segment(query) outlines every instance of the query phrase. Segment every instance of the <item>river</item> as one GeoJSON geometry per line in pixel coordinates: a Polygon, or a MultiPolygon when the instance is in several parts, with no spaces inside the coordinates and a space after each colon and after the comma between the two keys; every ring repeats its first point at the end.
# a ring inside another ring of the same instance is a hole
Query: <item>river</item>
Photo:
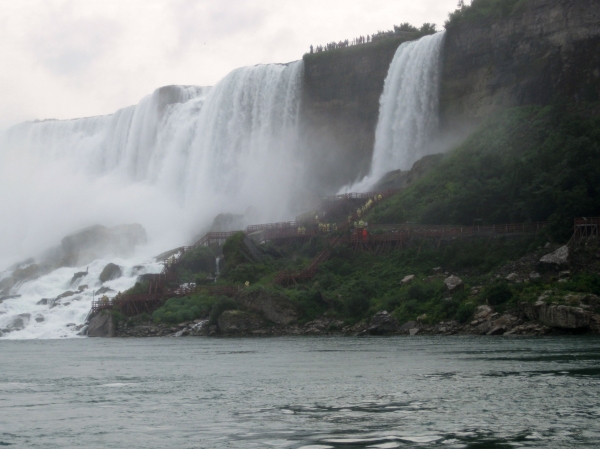
{"type": "Polygon", "coordinates": [[[345,448],[553,448],[598,447],[600,439],[600,339],[591,337],[524,338],[422,337],[377,338],[309,337],[301,338],[243,339],[174,338],[152,339],[92,339],[0,341],[0,446],[23,448],[278,448],[308,449],[345,448]]]}

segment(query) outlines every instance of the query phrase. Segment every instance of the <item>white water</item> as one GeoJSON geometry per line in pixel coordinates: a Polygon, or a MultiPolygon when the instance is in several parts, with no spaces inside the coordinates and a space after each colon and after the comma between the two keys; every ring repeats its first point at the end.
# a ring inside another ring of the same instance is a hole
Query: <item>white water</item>
{"type": "Polygon", "coordinates": [[[439,92],[441,69],[441,55],[445,31],[413,41],[401,44],[396,52],[384,84],[384,90],[380,99],[380,109],[370,174],[358,183],[344,189],[342,191],[361,191],[368,190],[387,172],[398,169],[409,170],[413,164],[424,156],[437,152],[432,144],[438,130],[439,122],[439,92]]]}
{"type": "MultiPolygon", "coordinates": [[[[52,120],[18,125],[0,135],[0,268],[32,255],[37,255],[69,233],[93,224],[113,225],[138,222],[148,230],[149,246],[139,250],[135,260],[117,262],[127,271],[140,262],[169,248],[185,244],[203,232],[217,214],[225,212],[247,214],[253,222],[287,219],[293,214],[288,204],[303,175],[303,165],[297,151],[298,121],[303,66],[301,61],[287,65],[265,65],[236,69],[213,88],[171,86],[159,89],[136,104],[111,115],[63,121],[52,120]]],[[[90,305],[91,290],[66,307],[37,306],[36,302],[43,297],[52,298],[68,289],[70,278],[78,268],[61,269],[12,291],[24,297],[0,303],[0,330],[15,314],[28,313],[33,317],[25,330],[8,334],[12,338],[49,338],[75,334],[64,329],[67,323],[81,324],[90,305]],[[34,321],[33,313],[48,313],[48,319],[39,324],[34,321]]],[[[82,283],[94,284],[105,263],[116,260],[106,260],[91,265],[89,278],[82,283]]],[[[136,275],[117,280],[121,289],[133,285],[136,275]]],[[[149,273],[158,268],[148,265],[149,273]]]]}

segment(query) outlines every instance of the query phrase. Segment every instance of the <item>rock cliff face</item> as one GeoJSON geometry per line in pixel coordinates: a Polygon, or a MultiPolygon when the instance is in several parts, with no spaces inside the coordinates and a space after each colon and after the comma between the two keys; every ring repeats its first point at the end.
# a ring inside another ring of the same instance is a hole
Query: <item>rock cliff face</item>
{"type": "Polygon", "coordinates": [[[312,169],[313,177],[318,184],[326,187],[337,186],[354,180],[369,171],[379,110],[379,101],[390,64],[399,45],[417,37],[414,33],[407,33],[387,40],[341,49],[304,56],[305,70],[302,109],[302,117],[305,128],[306,150],[311,153],[311,159],[319,162],[312,169]]]}
{"type": "MultiPolygon", "coordinates": [[[[545,105],[559,96],[575,103],[600,100],[600,2],[596,0],[523,0],[508,17],[462,21],[448,28],[445,41],[440,104],[442,129],[452,134],[466,125],[468,129],[494,110],[508,106],[545,105]]],[[[379,110],[379,101],[390,64],[399,45],[418,36],[408,34],[385,41],[305,56],[304,93],[302,114],[305,125],[306,150],[317,163],[312,169],[314,180],[326,190],[355,180],[369,171],[379,110]]]]}
{"type": "Polygon", "coordinates": [[[503,19],[484,19],[460,22],[447,30],[444,53],[445,54],[441,91],[441,104],[442,122],[446,128],[452,128],[465,122],[477,121],[494,110],[505,106],[538,105],[547,104],[559,96],[576,103],[600,100],[600,3],[596,0],[527,0],[518,4],[513,13],[503,19]]]}

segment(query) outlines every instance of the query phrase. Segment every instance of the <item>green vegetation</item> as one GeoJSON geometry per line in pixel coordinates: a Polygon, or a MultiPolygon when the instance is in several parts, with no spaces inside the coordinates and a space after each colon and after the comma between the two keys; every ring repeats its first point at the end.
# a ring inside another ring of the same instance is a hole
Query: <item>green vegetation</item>
{"type": "Polygon", "coordinates": [[[569,112],[561,105],[543,107],[526,107],[507,110],[490,118],[461,146],[448,154],[438,166],[413,186],[375,209],[365,220],[374,223],[411,223],[472,225],[477,218],[481,224],[499,224],[515,222],[532,222],[549,220],[551,236],[558,241],[569,238],[573,217],[598,215],[600,210],[600,117],[588,118],[569,112]]]}
{"type": "Polygon", "coordinates": [[[205,279],[216,271],[216,258],[217,254],[209,247],[202,246],[192,249],[184,254],[178,264],[178,274],[180,282],[195,282],[200,283],[201,280],[205,279]]]}
{"type": "Polygon", "coordinates": [[[449,18],[445,24],[446,30],[461,23],[479,20],[487,20],[485,19],[497,20],[510,15],[528,0],[472,0],[471,5],[465,5],[464,0],[459,0],[457,8],[455,11],[449,14],[449,18]]]}
{"type": "Polygon", "coordinates": [[[220,303],[224,299],[200,294],[196,294],[190,296],[179,298],[172,298],[166,301],[164,306],[155,311],[152,315],[153,321],[171,324],[175,324],[186,321],[205,318],[209,316],[215,305],[220,303]]]}

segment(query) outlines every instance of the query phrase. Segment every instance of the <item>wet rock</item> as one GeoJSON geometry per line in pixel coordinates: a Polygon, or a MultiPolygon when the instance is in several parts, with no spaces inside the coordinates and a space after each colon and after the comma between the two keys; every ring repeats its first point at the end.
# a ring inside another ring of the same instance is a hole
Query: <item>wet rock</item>
{"type": "Polygon", "coordinates": [[[78,288],[79,293],[80,292],[84,292],[83,291],[89,288],[89,286],[85,284],[84,285],[80,285],[78,288]]]}
{"type": "Polygon", "coordinates": [[[87,269],[85,272],[76,272],[73,276],[70,282],[70,285],[72,285],[77,281],[80,279],[85,277],[88,273],[87,269]]]}
{"type": "Polygon", "coordinates": [[[552,253],[544,256],[540,260],[540,265],[547,267],[560,267],[568,265],[569,251],[569,247],[565,245],[561,247],[552,253]]]}
{"type": "Polygon", "coordinates": [[[444,283],[448,292],[452,294],[461,290],[464,288],[464,284],[462,280],[458,277],[456,276],[448,276],[444,281],[444,283]]]}
{"type": "Polygon", "coordinates": [[[107,293],[114,292],[115,290],[105,286],[104,286],[95,291],[96,296],[97,295],[101,295],[107,293]]]}
{"type": "Polygon", "coordinates": [[[277,324],[282,324],[286,325],[296,320],[300,317],[300,312],[296,304],[284,295],[278,292],[265,289],[258,289],[250,291],[246,291],[241,294],[239,298],[241,305],[250,310],[261,314],[269,320],[277,324]]]}
{"type": "Polygon", "coordinates": [[[55,300],[47,298],[43,298],[36,303],[38,305],[47,305],[55,300]]]}
{"type": "Polygon", "coordinates": [[[34,319],[35,319],[36,322],[40,323],[45,321],[45,319],[43,315],[39,314],[37,314],[34,319]]]}
{"type": "Polygon", "coordinates": [[[409,275],[405,276],[400,282],[402,285],[407,285],[413,282],[415,278],[415,275],[409,275]]]}
{"type": "Polygon", "coordinates": [[[88,337],[113,337],[115,332],[113,319],[111,313],[107,311],[102,311],[91,317],[91,318],[88,324],[88,337]]]}
{"type": "Polygon", "coordinates": [[[26,313],[20,314],[15,316],[3,330],[3,331],[7,332],[18,331],[24,329],[29,323],[31,318],[31,314],[26,313]]]}
{"type": "Polygon", "coordinates": [[[77,293],[73,291],[67,291],[56,297],[56,299],[57,301],[61,299],[73,296],[77,293]]]}
{"type": "Polygon", "coordinates": [[[99,277],[100,282],[103,283],[116,279],[121,278],[122,274],[121,268],[117,265],[113,263],[108,263],[104,268],[101,273],[99,277]]]}
{"type": "Polygon", "coordinates": [[[74,327],[78,325],[75,323],[69,323],[65,325],[67,326],[65,327],[74,327]]]}
{"type": "Polygon", "coordinates": [[[18,295],[14,295],[0,296],[0,304],[4,301],[6,300],[19,298],[22,296],[17,294],[18,295]]]}
{"type": "Polygon", "coordinates": [[[370,335],[383,335],[395,332],[398,328],[399,324],[395,318],[390,315],[387,311],[380,311],[373,316],[368,331],[370,335]]]}
{"type": "Polygon", "coordinates": [[[506,332],[506,328],[503,326],[497,326],[493,328],[486,334],[489,335],[502,335],[506,332]]]}
{"type": "Polygon", "coordinates": [[[539,321],[545,325],[552,328],[569,329],[582,329],[589,328],[593,317],[592,313],[580,307],[572,307],[563,305],[549,304],[543,301],[538,301],[534,304],[528,303],[521,303],[522,310],[529,320],[534,321],[539,321]]]}
{"type": "Polygon", "coordinates": [[[409,334],[410,336],[414,336],[418,334],[420,330],[419,328],[411,328],[413,329],[409,329],[409,334]]]}
{"type": "Polygon", "coordinates": [[[493,313],[493,309],[490,306],[484,305],[477,307],[476,311],[474,315],[475,320],[486,320],[490,318],[493,313]]]}
{"type": "Polygon", "coordinates": [[[245,333],[262,328],[266,323],[261,317],[254,313],[237,310],[227,310],[222,313],[218,320],[218,327],[221,332],[227,334],[245,333]]]}

